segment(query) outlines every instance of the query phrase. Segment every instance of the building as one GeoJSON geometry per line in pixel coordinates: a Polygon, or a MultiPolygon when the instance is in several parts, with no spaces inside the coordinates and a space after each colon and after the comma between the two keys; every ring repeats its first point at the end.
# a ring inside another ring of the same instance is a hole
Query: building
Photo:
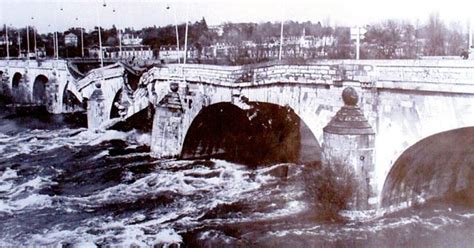
{"type": "Polygon", "coordinates": [[[209,31],[216,33],[219,37],[223,35],[224,33],[224,25],[211,25],[213,26],[208,26],[209,31]]]}
{"type": "Polygon", "coordinates": [[[181,61],[184,57],[184,49],[177,50],[175,45],[171,45],[167,46],[161,46],[159,52],[159,59],[168,62],[178,61],[178,57],[181,61]]]}
{"type": "Polygon", "coordinates": [[[148,46],[142,45],[129,45],[127,46],[122,46],[120,51],[120,48],[115,46],[111,47],[103,47],[104,58],[119,59],[130,59],[134,58],[139,59],[153,59],[153,53],[152,49],[148,46]]]}
{"type": "Polygon", "coordinates": [[[245,47],[249,48],[250,47],[256,47],[257,45],[254,41],[250,40],[246,40],[242,41],[242,46],[245,47]]]}
{"type": "Polygon", "coordinates": [[[92,46],[88,48],[89,56],[92,57],[98,58],[99,56],[100,50],[99,46],[95,45],[92,46]]]}
{"type": "MultiPolygon", "coordinates": [[[[7,44],[6,39],[4,36],[0,36],[0,46],[3,46],[7,44]]],[[[9,37],[9,45],[12,45],[13,44],[11,39],[9,37]]]]}
{"type": "Polygon", "coordinates": [[[330,35],[331,36],[323,36],[315,41],[315,47],[324,47],[331,46],[335,45],[336,40],[334,36],[330,35]]]}
{"type": "Polygon", "coordinates": [[[77,35],[76,35],[72,33],[69,33],[64,36],[64,42],[67,47],[77,47],[78,45],[78,39],[77,35]]]}
{"type": "Polygon", "coordinates": [[[299,44],[300,48],[306,48],[304,49],[313,48],[315,45],[315,37],[310,35],[306,35],[305,29],[303,29],[303,34],[300,38],[299,40],[299,44]]]}
{"type": "Polygon", "coordinates": [[[122,44],[126,46],[134,46],[141,45],[143,41],[143,39],[137,36],[136,37],[132,34],[127,33],[122,35],[122,44]]]}
{"type": "MultiPolygon", "coordinates": [[[[139,59],[153,59],[153,50],[149,46],[143,45],[137,45],[133,46],[122,46],[121,49],[117,46],[103,46],[102,49],[103,54],[103,58],[118,59],[130,59],[134,58],[139,59]]],[[[95,45],[88,49],[89,51],[89,56],[92,57],[99,58],[100,50],[99,46],[95,45]]]]}

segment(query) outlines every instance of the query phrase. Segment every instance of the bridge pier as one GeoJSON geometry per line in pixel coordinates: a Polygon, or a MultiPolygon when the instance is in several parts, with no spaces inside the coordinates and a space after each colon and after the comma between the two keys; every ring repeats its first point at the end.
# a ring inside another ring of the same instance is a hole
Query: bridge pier
{"type": "Polygon", "coordinates": [[[96,88],[93,92],[89,100],[87,108],[87,118],[88,128],[92,130],[99,128],[107,119],[105,108],[104,104],[105,100],[103,93],[101,89],[101,85],[100,83],[96,83],[96,88]]]}
{"type": "Polygon", "coordinates": [[[350,183],[349,187],[353,190],[352,195],[352,199],[349,204],[352,209],[367,209],[374,208],[377,201],[375,187],[374,169],[375,149],[375,134],[360,108],[357,106],[358,100],[358,95],[352,87],[348,87],[343,90],[342,97],[345,105],[342,107],[323,130],[323,144],[322,148],[323,158],[323,165],[327,166],[335,172],[338,182],[345,184],[350,183]]]}
{"type": "Polygon", "coordinates": [[[12,94],[12,90],[10,84],[10,78],[8,75],[8,68],[5,68],[4,71],[0,71],[0,97],[2,97],[2,100],[1,98],[0,103],[11,103],[13,100],[12,94]]]}
{"type": "Polygon", "coordinates": [[[170,91],[160,101],[156,103],[155,112],[153,122],[151,142],[151,154],[153,157],[162,158],[176,157],[180,155],[184,140],[185,132],[183,123],[184,113],[182,105],[178,91],[179,87],[178,83],[170,83],[170,91]]]}

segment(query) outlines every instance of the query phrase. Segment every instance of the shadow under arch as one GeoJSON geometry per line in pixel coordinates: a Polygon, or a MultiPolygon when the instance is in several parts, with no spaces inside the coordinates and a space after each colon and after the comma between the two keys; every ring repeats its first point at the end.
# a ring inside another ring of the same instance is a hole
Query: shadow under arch
{"type": "Polygon", "coordinates": [[[252,166],[265,165],[279,163],[308,163],[320,161],[321,151],[320,144],[301,118],[297,116],[291,108],[269,103],[255,102],[248,103],[252,108],[244,110],[228,102],[223,102],[204,107],[194,119],[189,128],[184,141],[181,157],[185,159],[203,157],[216,157],[252,166]]]}
{"type": "Polygon", "coordinates": [[[12,87],[14,88],[18,88],[20,82],[22,78],[22,74],[18,72],[16,72],[13,77],[12,80],[12,87]]]}
{"type": "Polygon", "coordinates": [[[63,103],[63,107],[64,111],[69,112],[73,112],[85,110],[83,108],[83,104],[78,98],[72,91],[68,90],[68,87],[70,82],[68,81],[65,86],[64,88],[62,101],[63,103]]]}
{"type": "Polygon", "coordinates": [[[46,76],[41,74],[41,75],[36,76],[35,80],[34,80],[32,96],[33,102],[40,105],[45,105],[47,102],[47,94],[46,90],[47,84],[49,80],[46,76]]]}
{"type": "Polygon", "coordinates": [[[110,113],[110,119],[116,118],[120,117],[120,112],[119,114],[120,109],[118,107],[121,101],[122,93],[122,88],[120,88],[115,95],[113,100],[112,103],[110,113]]]}
{"type": "Polygon", "coordinates": [[[465,205],[474,207],[474,126],[452,130],[436,134],[423,139],[405,150],[392,167],[385,181],[382,193],[382,207],[399,206],[410,206],[425,202],[426,200],[465,205]]]}

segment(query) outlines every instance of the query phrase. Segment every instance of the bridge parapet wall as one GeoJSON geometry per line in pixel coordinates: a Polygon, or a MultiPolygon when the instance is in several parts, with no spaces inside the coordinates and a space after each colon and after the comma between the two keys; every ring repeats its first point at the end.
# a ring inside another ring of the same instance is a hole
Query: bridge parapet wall
{"type": "Polygon", "coordinates": [[[428,63],[424,64],[418,63],[400,62],[399,64],[383,65],[376,65],[376,70],[377,80],[376,84],[377,88],[392,89],[398,89],[424,91],[446,92],[459,93],[474,93],[474,64],[470,63],[465,64],[447,63],[428,63]]]}
{"type": "Polygon", "coordinates": [[[189,65],[169,65],[156,69],[154,73],[154,79],[168,80],[177,79],[232,87],[238,84],[306,83],[317,84],[332,84],[344,81],[362,82],[366,86],[381,88],[449,92],[474,92],[474,61],[454,60],[450,61],[412,60],[395,60],[391,61],[377,60],[337,60],[329,61],[296,65],[272,64],[261,64],[241,66],[224,66],[187,64],[189,65]]]}
{"type": "Polygon", "coordinates": [[[204,65],[168,65],[165,67],[155,68],[151,74],[153,75],[151,80],[174,80],[178,79],[192,82],[196,82],[219,85],[224,87],[241,86],[256,84],[291,83],[330,84],[336,81],[342,81],[344,80],[370,82],[374,80],[373,67],[365,65],[352,65],[324,63],[319,64],[297,65],[268,65],[264,64],[247,66],[226,66],[204,65]]]}
{"type": "Polygon", "coordinates": [[[44,70],[53,69],[66,70],[67,68],[67,61],[65,60],[23,60],[25,59],[20,60],[14,59],[16,60],[0,60],[0,68],[12,67],[17,68],[29,68],[46,69],[44,70]]]}

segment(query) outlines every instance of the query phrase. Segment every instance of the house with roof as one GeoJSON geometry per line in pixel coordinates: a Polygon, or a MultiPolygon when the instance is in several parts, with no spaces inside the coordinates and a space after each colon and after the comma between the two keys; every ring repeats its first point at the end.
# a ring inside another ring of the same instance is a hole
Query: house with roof
{"type": "Polygon", "coordinates": [[[70,32],[65,35],[64,36],[64,40],[65,46],[70,47],[77,47],[78,45],[78,36],[73,33],[70,32]]]}

